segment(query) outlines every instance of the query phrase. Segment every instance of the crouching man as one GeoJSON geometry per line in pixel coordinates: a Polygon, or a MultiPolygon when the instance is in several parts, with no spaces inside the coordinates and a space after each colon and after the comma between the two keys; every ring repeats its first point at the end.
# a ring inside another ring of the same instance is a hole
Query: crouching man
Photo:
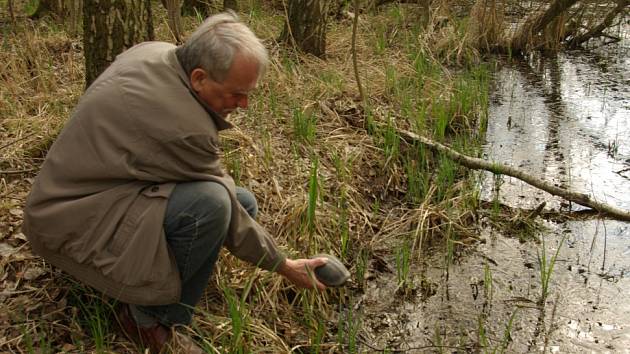
{"type": "Polygon", "coordinates": [[[218,131],[232,127],[226,119],[234,109],[247,107],[249,94],[254,90],[268,63],[267,51],[259,39],[231,12],[209,17],[181,47],[159,42],[144,42],[121,54],[91,85],[80,100],[72,116],[51,148],[34,184],[25,209],[24,229],[34,252],[86,284],[123,303],[118,317],[123,329],[130,338],[147,346],[155,353],[160,352],[173,336],[172,326],[191,323],[193,309],[203,294],[222,245],[237,257],[267,270],[278,272],[299,287],[324,289],[324,285],[309,276],[313,269],[325,263],[325,259],[288,259],[279,250],[273,239],[255,220],[258,205],[252,193],[235,185],[233,179],[221,169],[218,131]]]}

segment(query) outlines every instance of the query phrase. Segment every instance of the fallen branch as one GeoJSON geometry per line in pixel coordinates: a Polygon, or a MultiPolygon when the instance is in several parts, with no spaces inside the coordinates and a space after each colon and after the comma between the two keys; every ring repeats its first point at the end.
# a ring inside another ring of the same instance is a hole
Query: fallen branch
{"type": "Polygon", "coordinates": [[[498,163],[492,163],[485,160],[464,155],[442,144],[408,131],[398,130],[398,134],[406,141],[410,143],[418,142],[423,144],[435,151],[441,152],[454,161],[468,168],[479,170],[486,170],[496,174],[507,175],[516,178],[553,195],[559,196],[567,200],[596,210],[609,215],[617,219],[625,221],[630,221],[630,211],[623,210],[594,200],[586,194],[568,191],[564,189],[557,187],[545,181],[527,174],[510,166],[498,163]]]}
{"type": "Polygon", "coordinates": [[[622,0],[617,2],[617,6],[608,13],[605,17],[603,21],[593,28],[592,28],[587,32],[570,40],[569,44],[571,47],[575,47],[579,46],[590,39],[599,36],[603,36],[603,31],[611,26],[613,21],[620,13],[624,12],[626,8],[630,5],[630,0],[622,0]]]}

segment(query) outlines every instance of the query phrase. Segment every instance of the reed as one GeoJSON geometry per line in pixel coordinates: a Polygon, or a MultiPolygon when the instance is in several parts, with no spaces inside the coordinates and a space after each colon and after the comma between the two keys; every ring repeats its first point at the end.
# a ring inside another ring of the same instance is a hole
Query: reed
{"type": "Polygon", "coordinates": [[[296,141],[311,145],[310,144],[315,142],[316,127],[316,123],[317,119],[309,112],[305,112],[298,108],[293,108],[293,129],[296,141]]]}
{"type": "Polygon", "coordinates": [[[113,310],[116,305],[107,303],[103,298],[92,291],[80,285],[76,284],[71,290],[71,295],[68,303],[74,304],[78,308],[77,321],[82,328],[86,328],[89,332],[90,338],[93,342],[95,352],[102,353],[109,351],[109,337],[112,329],[110,320],[113,316],[113,310]]]}
{"type": "MultiPolygon", "coordinates": [[[[308,205],[306,219],[306,228],[311,240],[315,232],[316,214],[317,203],[319,191],[318,164],[318,160],[319,159],[315,158],[312,163],[311,171],[309,180],[308,199],[308,205]]],[[[315,245],[311,245],[311,249],[312,247],[315,245]]]]}
{"type": "Polygon", "coordinates": [[[545,239],[544,234],[541,233],[540,242],[541,240],[541,246],[537,252],[537,258],[539,266],[540,282],[541,288],[541,292],[539,300],[539,304],[543,307],[549,293],[549,286],[551,277],[552,277],[557,257],[566,238],[566,234],[564,234],[554,254],[549,258],[546,250],[545,239]]]}
{"type": "Polygon", "coordinates": [[[411,244],[409,240],[405,240],[397,249],[395,255],[397,282],[398,292],[406,295],[414,287],[412,279],[410,279],[411,263],[412,258],[411,255],[411,244]]]}

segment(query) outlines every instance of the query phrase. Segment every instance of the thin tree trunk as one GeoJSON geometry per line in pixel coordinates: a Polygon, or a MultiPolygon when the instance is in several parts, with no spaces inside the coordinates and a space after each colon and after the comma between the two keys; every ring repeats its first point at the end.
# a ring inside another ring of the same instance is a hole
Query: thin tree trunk
{"type": "Polygon", "coordinates": [[[516,178],[553,195],[559,196],[569,201],[585,206],[589,207],[623,221],[630,221],[630,211],[623,210],[594,200],[586,194],[569,191],[555,186],[545,181],[527,174],[524,172],[507,165],[497,163],[493,163],[477,158],[467,156],[439,143],[411,132],[407,131],[398,130],[398,134],[406,141],[412,143],[421,143],[433,150],[440,152],[446,155],[454,161],[470,169],[485,170],[498,174],[507,175],[516,178]]]}
{"type": "Polygon", "coordinates": [[[512,38],[510,42],[510,47],[514,50],[526,50],[529,43],[535,42],[535,37],[553,21],[557,17],[580,0],[555,0],[546,10],[528,18],[518,31],[512,38]]]}
{"type": "Polygon", "coordinates": [[[119,54],[137,43],[148,40],[153,40],[154,36],[151,14],[150,0],[85,0],[84,5],[83,27],[84,31],[84,44],[86,83],[86,88],[106,69],[115,58],[119,54]]]}
{"type": "Polygon", "coordinates": [[[318,57],[325,57],[326,49],[326,30],[328,6],[329,0],[290,0],[285,25],[282,33],[280,37],[280,41],[290,44],[295,44],[298,48],[304,52],[312,54],[318,57]]]}
{"type": "Polygon", "coordinates": [[[15,19],[14,7],[13,0],[8,0],[7,7],[8,7],[8,11],[10,16],[13,27],[15,27],[16,22],[15,19]]]}
{"type": "Polygon", "coordinates": [[[183,0],[162,0],[163,3],[167,10],[168,20],[168,25],[170,30],[174,37],[177,44],[181,44],[182,40],[181,33],[182,35],[181,15],[183,0]]]}
{"type": "Polygon", "coordinates": [[[68,19],[69,23],[67,25],[69,34],[73,37],[77,35],[79,31],[79,27],[82,17],[81,17],[83,9],[83,0],[68,0],[68,19]]]}
{"type": "Polygon", "coordinates": [[[356,48],[356,37],[358,28],[359,10],[359,0],[354,0],[354,15],[352,31],[352,38],[351,45],[353,65],[356,80],[362,104],[366,107],[366,97],[361,82],[359,70],[358,66],[358,62],[356,48]]]}
{"type": "Polygon", "coordinates": [[[47,15],[52,15],[57,19],[61,19],[65,17],[66,12],[66,8],[64,7],[64,3],[60,0],[39,0],[38,5],[34,13],[30,17],[34,19],[38,19],[43,17],[47,15]]]}
{"type": "MultiPolygon", "coordinates": [[[[65,24],[68,32],[71,36],[75,36],[77,34],[82,6],[82,0],[40,0],[35,11],[30,17],[33,19],[39,19],[45,16],[49,16],[58,22],[61,22],[65,24]]],[[[9,6],[12,6],[13,0],[9,0],[9,6]]]]}

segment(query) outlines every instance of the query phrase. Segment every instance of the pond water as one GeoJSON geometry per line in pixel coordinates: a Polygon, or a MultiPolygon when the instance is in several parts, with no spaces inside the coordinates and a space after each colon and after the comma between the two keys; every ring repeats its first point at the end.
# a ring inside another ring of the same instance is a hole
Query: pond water
{"type": "MultiPolygon", "coordinates": [[[[416,281],[425,279],[421,298],[404,300],[394,294],[395,274],[373,282],[366,291],[365,302],[373,306],[367,318],[366,340],[384,347],[406,349],[410,352],[434,351],[461,352],[476,350],[474,343],[485,345],[484,351],[505,348],[506,352],[630,352],[630,223],[592,217],[584,219],[540,220],[541,229],[533,233],[536,239],[519,240],[516,235],[488,227],[482,230],[481,241],[446,269],[443,250],[426,259],[425,268],[413,270],[416,281]],[[544,250],[549,260],[559,249],[548,287],[548,296],[541,302],[541,263],[538,258],[544,250]]],[[[630,60],[627,54],[628,46],[623,43],[601,54],[596,51],[563,53],[553,58],[531,58],[527,61],[504,61],[496,67],[484,159],[509,164],[564,188],[588,194],[596,199],[630,211],[630,60]]],[[[585,209],[509,177],[495,178],[489,173],[481,175],[482,199],[488,201],[496,199],[507,206],[531,209],[546,201],[545,209],[564,212],[585,209]]]]}
{"type": "MultiPolygon", "coordinates": [[[[486,151],[487,159],[511,164],[548,181],[626,210],[630,210],[630,89],[628,71],[630,64],[625,46],[604,56],[575,52],[503,67],[496,74],[496,87],[490,112],[486,151]]],[[[568,352],[589,350],[622,352],[630,350],[630,223],[609,220],[592,219],[583,221],[545,222],[546,229],[539,237],[546,237],[547,254],[553,254],[563,241],[551,279],[550,295],[544,310],[547,333],[538,333],[544,328],[536,328],[526,343],[530,344],[545,341],[547,349],[568,352]]],[[[538,255],[543,244],[491,238],[481,250],[484,255],[496,260],[496,268],[511,274],[504,280],[520,283],[513,288],[531,297],[525,288],[540,291],[540,280],[538,255]]],[[[504,178],[498,184],[500,201],[511,206],[530,208],[544,200],[552,210],[578,210],[583,208],[554,197],[514,179],[504,178]]],[[[497,180],[487,175],[483,190],[485,199],[492,199],[497,180]]],[[[512,295],[508,292],[505,301],[512,295]]]]}

